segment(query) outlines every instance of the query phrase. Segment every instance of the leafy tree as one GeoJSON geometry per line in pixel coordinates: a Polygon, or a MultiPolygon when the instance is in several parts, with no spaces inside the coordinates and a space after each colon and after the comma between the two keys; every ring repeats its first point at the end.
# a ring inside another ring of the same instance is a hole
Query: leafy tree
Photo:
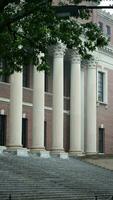
{"type": "MultiPolygon", "coordinates": [[[[87,9],[81,10],[83,9],[78,10],[78,15],[75,17],[64,17],[57,16],[53,7],[51,0],[0,0],[0,58],[6,61],[7,67],[2,70],[1,69],[1,73],[11,74],[15,71],[20,71],[22,66],[31,63],[34,65],[38,66],[38,71],[39,70],[47,69],[48,67],[47,60],[48,46],[56,44],[60,41],[65,44],[69,48],[76,48],[77,50],[83,58],[87,58],[90,56],[89,51],[94,51],[98,47],[102,47],[108,43],[108,40],[103,34],[97,25],[87,21],[84,23],[77,18],[87,20],[90,16],[91,12],[87,9]],[[45,56],[42,59],[42,64],[38,65],[39,61],[37,54],[38,55],[40,51],[44,53],[45,56]],[[86,39],[83,42],[82,36],[86,39]]],[[[83,0],[67,0],[66,3],[77,4],[83,0]]],[[[99,4],[100,0],[91,0],[99,4]]],[[[60,6],[61,4],[62,2],[60,0],[60,6]]]]}

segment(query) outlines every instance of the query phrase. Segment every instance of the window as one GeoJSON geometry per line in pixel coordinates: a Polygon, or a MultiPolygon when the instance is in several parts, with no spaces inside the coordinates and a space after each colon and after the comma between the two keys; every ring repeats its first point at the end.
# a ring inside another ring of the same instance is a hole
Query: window
{"type": "Polygon", "coordinates": [[[103,23],[102,22],[98,22],[98,24],[101,30],[103,31],[103,23]]]}
{"type": "Polygon", "coordinates": [[[98,100],[102,102],[104,101],[104,97],[103,99],[104,95],[104,91],[103,84],[104,74],[102,72],[98,72],[98,100]]]}
{"type": "Polygon", "coordinates": [[[30,83],[30,66],[26,65],[23,67],[23,87],[28,87],[29,89],[30,83]]]}
{"type": "Polygon", "coordinates": [[[106,25],[106,29],[107,33],[108,36],[111,37],[111,30],[110,26],[106,25]]]}
{"type": "MultiPolygon", "coordinates": [[[[8,83],[9,81],[9,76],[5,75],[0,75],[0,82],[4,82],[8,83]]],[[[7,67],[7,64],[5,60],[1,59],[0,60],[0,67],[1,71],[2,69],[7,67]]]]}
{"type": "Polygon", "coordinates": [[[107,89],[108,85],[108,82],[107,71],[102,70],[104,71],[98,69],[97,72],[97,101],[101,103],[107,104],[108,102],[108,96],[107,91],[108,93],[108,87],[107,89]]]}

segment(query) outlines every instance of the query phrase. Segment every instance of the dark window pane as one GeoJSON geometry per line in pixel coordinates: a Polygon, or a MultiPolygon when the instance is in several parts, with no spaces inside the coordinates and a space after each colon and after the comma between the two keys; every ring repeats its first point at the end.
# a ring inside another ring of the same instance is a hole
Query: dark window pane
{"type": "Polygon", "coordinates": [[[0,115],[0,144],[1,146],[5,146],[6,144],[6,116],[4,115],[0,115]]]}
{"type": "MultiPolygon", "coordinates": [[[[8,84],[9,80],[9,76],[5,75],[0,75],[0,82],[7,82],[8,84]]],[[[0,67],[1,71],[2,69],[7,67],[7,64],[5,60],[1,59],[0,60],[0,67]]]]}
{"type": "Polygon", "coordinates": [[[48,75],[46,71],[45,74],[45,92],[48,92],[48,75]]]}
{"type": "Polygon", "coordinates": [[[23,147],[27,147],[27,141],[28,127],[28,119],[24,118],[22,118],[22,143],[23,147]]]}
{"type": "Polygon", "coordinates": [[[99,153],[104,153],[104,129],[103,128],[99,128],[99,153]]]}
{"type": "Polygon", "coordinates": [[[110,38],[111,34],[111,30],[110,26],[107,25],[106,27],[107,29],[107,34],[110,38]]]}
{"type": "Polygon", "coordinates": [[[30,87],[30,66],[26,66],[28,65],[24,66],[23,71],[23,87],[30,87]]]}
{"type": "Polygon", "coordinates": [[[102,22],[98,22],[100,28],[103,32],[103,23],[102,22]]]}
{"type": "Polygon", "coordinates": [[[104,101],[104,92],[103,83],[104,79],[103,81],[104,77],[104,74],[102,72],[98,72],[98,100],[102,102],[104,101]]]}
{"type": "Polygon", "coordinates": [[[45,149],[47,146],[47,142],[46,140],[47,136],[47,123],[48,122],[44,121],[44,143],[45,149]]]}

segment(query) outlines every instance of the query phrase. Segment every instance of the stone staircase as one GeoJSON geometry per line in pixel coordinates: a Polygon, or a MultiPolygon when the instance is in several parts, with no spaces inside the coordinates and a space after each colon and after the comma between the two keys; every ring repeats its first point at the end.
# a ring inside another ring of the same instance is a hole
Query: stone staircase
{"type": "Polygon", "coordinates": [[[113,172],[108,170],[103,169],[84,162],[77,159],[71,158],[69,160],[65,160],[55,157],[44,159],[32,154],[28,157],[19,157],[10,153],[6,152],[0,155],[0,200],[49,200],[96,200],[95,196],[98,195],[98,200],[107,199],[111,200],[109,195],[113,196],[113,172]]]}

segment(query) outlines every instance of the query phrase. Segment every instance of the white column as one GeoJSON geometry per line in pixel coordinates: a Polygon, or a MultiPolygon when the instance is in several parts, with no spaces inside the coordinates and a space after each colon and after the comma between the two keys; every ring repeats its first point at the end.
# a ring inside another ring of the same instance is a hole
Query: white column
{"type": "Polygon", "coordinates": [[[64,108],[63,99],[63,64],[64,52],[65,48],[62,44],[58,44],[58,45],[54,47],[53,52],[53,117],[52,140],[52,150],[58,152],[63,151],[63,106],[64,108]]]}
{"type": "Polygon", "coordinates": [[[80,55],[77,54],[76,51],[72,50],[71,52],[70,50],[71,62],[71,84],[70,101],[70,152],[78,154],[82,152],[82,148],[81,141],[82,141],[81,136],[81,68],[80,55]]]}
{"type": "Polygon", "coordinates": [[[84,133],[84,94],[85,96],[84,89],[84,65],[81,70],[81,132],[82,146],[82,152],[84,152],[84,138],[85,140],[84,133]]]}
{"type": "Polygon", "coordinates": [[[9,124],[9,135],[8,142],[7,146],[17,148],[22,146],[22,73],[20,72],[13,72],[15,73],[11,75],[10,84],[11,82],[10,89],[10,107],[9,124]]]}
{"type": "Polygon", "coordinates": [[[44,150],[44,75],[45,75],[44,71],[37,71],[36,66],[34,66],[33,75],[33,123],[32,140],[32,149],[37,150],[44,150]]]}
{"type": "Polygon", "coordinates": [[[86,122],[87,120],[86,128],[87,126],[86,137],[86,153],[91,154],[95,154],[97,153],[96,142],[96,64],[93,58],[88,62],[87,79],[87,118],[86,122]]]}

